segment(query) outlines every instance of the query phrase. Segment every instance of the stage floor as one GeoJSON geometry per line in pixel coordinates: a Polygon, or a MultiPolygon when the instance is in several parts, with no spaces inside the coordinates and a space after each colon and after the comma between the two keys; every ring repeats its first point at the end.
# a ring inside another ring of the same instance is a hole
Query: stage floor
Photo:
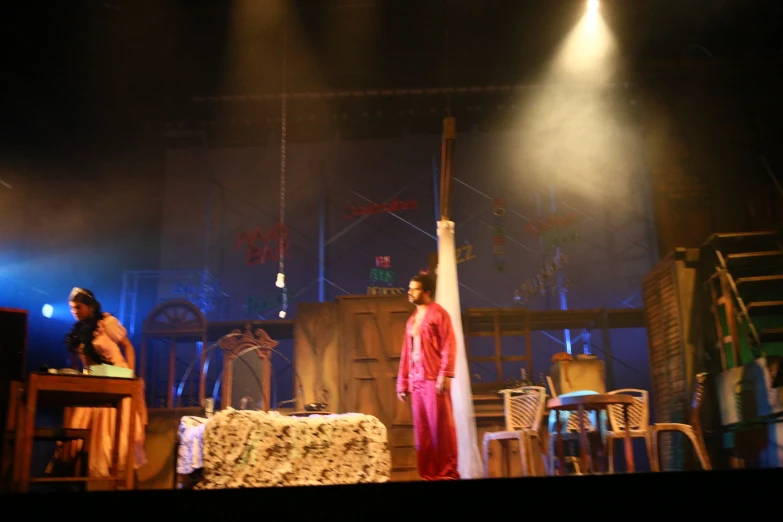
{"type": "Polygon", "coordinates": [[[23,513],[32,517],[70,514],[81,520],[93,518],[104,520],[127,514],[131,518],[165,516],[171,521],[184,516],[200,521],[238,520],[236,516],[245,514],[261,518],[274,517],[274,521],[289,520],[367,520],[397,517],[413,520],[441,520],[445,518],[507,521],[506,517],[523,518],[553,515],[554,520],[589,517],[625,518],[619,514],[627,510],[630,519],[648,518],[649,512],[666,513],[679,519],[688,512],[698,514],[702,519],[708,513],[727,515],[731,509],[740,508],[748,514],[776,508],[775,492],[783,480],[783,469],[762,469],[622,474],[590,476],[480,479],[436,482],[394,482],[379,484],[212,490],[155,490],[92,492],[36,492],[0,495],[0,510],[9,516],[23,513]]]}

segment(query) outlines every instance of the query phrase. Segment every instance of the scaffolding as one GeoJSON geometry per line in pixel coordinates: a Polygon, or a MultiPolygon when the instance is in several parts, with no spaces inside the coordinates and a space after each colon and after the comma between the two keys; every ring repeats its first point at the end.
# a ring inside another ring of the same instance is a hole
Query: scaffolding
{"type": "MultiPolygon", "coordinates": [[[[305,169],[307,180],[297,179],[303,169],[290,168],[291,201],[288,222],[292,244],[307,262],[304,272],[287,263],[288,281],[299,277],[297,297],[324,303],[339,295],[358,293],[357,275],[366,259],[366,271],[379,252],[370,251],[385,240],[397,259],[427,257],[437,250],[436,225],[438,213],[438,133],[442,119],[440,100],[449,92],[458,130],[452,207],[460,240],[492,234],[496,225],[489,215],[492,200],[505,190],[491,187],[483,173],[464,166],[461,144],[477,136],[492,136],[485,131],[502,133],[506,113],[517,110],[513,98],[531,86],[509,85],[445,89],[404,89],[385,92],[358,91],[331,98],[327,93],[289,93],[289,158],[313,155],[305,169]],[[335,158],[317,147],[305,150],[300,127],[319,125],[329,149],[339,149],[354,138],[376,138],[381,128],[383,139],[394,138],[396,147],[420,146],[421,140],[432,138],[432,154],[410,174],[367,185],[365,176],[354,184],[329,175],[330,161],[335,158]],[[362,215],[345,224],[340,218],[346,196],[363,203],[407,197],[412,191],[432,193],[432,210],[411,218],[401,213],[386,213],[386,217],[362,215]],[[296,206],[317,209],[317,223],[296,222],[296,206]],[[321,121],[324,105],[339,97],[330,121],[321,121]],[[354,125],[352,133],[339,130],[342,124],[354,125]],[[433,217],[421,219],[425,213],[433,217]]],[[[625,174],[621,188],[615,180],[605,180],[592,190],[590,199],[582,196],[578,177],[525,185],[534,199],[523,202],[508,197],[506,244],[529,264],[545,265],[542,241],[519,234],[529,223],[560,213],[574,214],[590,230],[581,235],[578,256],[568,252],[568,261],[557,276],[556,291],[521,303],[513,293],[525,279],[518,268],[486,285],[471,274],[472,266],[460,265],[463,308],[513,308],[522,306],[554,310],[606,307],[641,308],[641,279],[657,262],[648,170],[637,138],[636,149],[625,153],[636,157],[635,165],[625,174]],[[590,279],[603,281],[597,293],[592,288],[581,293],[595,295],[593,303],[581,299],[573,275],[590,272],[590,279]]],[[[259,137],[271,144],[279,122],[279,96],[193,100],[202,110],[215,102],[245,103],[247,145],[258,145],[259,137]]],[[[593,352],[589,330],[541,331],[551,350],[593,352]]],[[[210,234],[211,192],[207,193],[204,269],[188,272],[205,280],[225,278],[223,264],[209,264],[207,252],[225,239],[226,230],[210,234]]],[[[137,281],[141,278],[163,278],[165,272],[127,272],[123,287],[122,314],[129,325],[137,322],[137,281]]],[[[186,130],[169,139],[197,138],[186,146],[210,153],[217,142],[208,129],[189,134],[186,130]]],[[[632,86],[609,88],[616,99],[632,114],[632,86]]],[[[205,173],[210,186],[219,188],[223,197],[238,198],[244,195],[230,192],[211,171],[205,173]]],[[[260,217],[263,209],[248,197],[242,205],[260,217]]],[[[213,294],[202,289],[191,293],[197,301],[208,301],[213,294]]],[[[231,292],[219,284],[216,298],[229,301],[231,292]]],[[[228,305],[223,312],[235,320],[237,312],[228,305]]],[[[571,246],[558,249],[558,256],[571,246]]],[[[265,218],[276,219],[267,211],[265,218]]]]}

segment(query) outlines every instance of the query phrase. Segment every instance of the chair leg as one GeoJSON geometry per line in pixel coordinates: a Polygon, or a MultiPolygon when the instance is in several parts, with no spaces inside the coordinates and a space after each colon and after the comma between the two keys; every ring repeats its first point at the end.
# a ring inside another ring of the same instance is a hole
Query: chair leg
{"type": "Polygon", "coordinates": [[[653,451],[652,436],[649,431],[644,435],[647,450],[648,460],[650,463],[651,470],[654,472],[659,471],[658,467],[658,463],[654,457],[653,451]]]}
{"type": "Polygon", "coordinates": [[[654,429],[653,428],[651,437],[652,441],[651,443],[652,449],[652,459],[653,465],[651,466],[654,472],[661,472],[661,467],[659,457],[659,438],[658,440],[659,431],[654,429]]]}
{"type": "Polygon", "coordinates": [[[544,476],[549,475],[549,471],[547,470],[546,459],[544,459],[544,446],[541,441],[537,436],[535,442],[535,454],[533,448],[533,442],[531,439],[530,450],[530,464],[533,469],[533,474],[537,477],[541,476],[538,472],[538,459],[536,459],[536,454],[541,460],[541,469],[543,470],[544,476]]]}
{"type": "Polygon", "coordinates": [[[614,445],[615,439],[613,435],[607,434],[606,437],[607,459],[608,461],[608,473],[613,475],[614,471],[614,445]]]}
{"type": "Polygon", "coordinates": [[[539,437],[535,437],[538,444],[538,450],[537,455],[541,457],[543,471],[545,476],[549,476],[550,472],[548,460],[545,451],[543,443],[543,439],[539,437]]]}
{"type": "Polygon", "coordinates": [[[540,437],[531,434],[527,434],[527,453],[528,469],[531,470],[531,476],[540,476],[537,464],[537,456],[541,457],[543,471],[544,475],[548,475],[547,463],[543,452],[544,450],[542,441],[540,437]]]}
{"type": "Polygon", "coordinates": [[[531,476],[528,467],[529,456],[527,440],[529,438],[523,434],[519,434],[518,437],[520,459],[522,470],[522,476],[527,477],[531,476]]]}
{"type": "Polygon", "coordinates": [[[552,476],[556,476],[555,455],[555,449],[556,439],[554,435],[550,435],[548,456],[549,464],[549,468],[552,476]]]}
{"type": "Polygon", "coordinates": [[[530,476],[538,476],[538,471],[534,457],[534,449],[537,447],[534,443],[533,437],[529,435],[523,435],[527,439],[526,442],[527,447],[526,449],[525,458],[527,466],[530,471],[530,476]]]}
{"type": "Polygon", "coordinates": [[[483,460],[484,474],[484,478],[489,478],[489,444],[490,440],[486,436],[483,441],[483,460]]]}
{"type": "Polygon", "coordinates": [[[685,433],[691,441],[695,452],[700,462],[701,466],[703,470],[710,470],[711,466],[707,455],[706,450],[696,436],[690,429],[685,433]]]}

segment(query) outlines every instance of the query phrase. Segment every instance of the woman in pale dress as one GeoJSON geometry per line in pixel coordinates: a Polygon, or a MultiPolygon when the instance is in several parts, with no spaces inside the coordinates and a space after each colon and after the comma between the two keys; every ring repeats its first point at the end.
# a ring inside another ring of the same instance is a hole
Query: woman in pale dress
{"type": "MultiPolygon", "coordinates": [[[[78,369],[78,364],[87,369],[94,365],[106,364],[124,368],[132,368],[136,361],[128,361],[122,352],[132,353],[133,348],[125,329],[116,318],[102,311],[100,304],[90,290],[76,287],[69,296],[69,305],[76,322],[65,339],[72,356],[73,366],[78,369]]],[[[88,464],[88,476],[93,477],[109,477],[111,473],[112,454],[116,413],[113,408],[92,408],[79,407],[71,409],[72,413],[66,421],[69,428],[90,429],[88,464]]],[[[146,409],[142,401],[142,410],[137,419],[134,448],[136,469],[146,463],[144,448],[145,429],[147,422],[146,409]]],[[[130,397],[122,400],[121,430],[118,471],[124,471],[127,452],[127,434],[130,424],[130,397]]],[[[81,450],[82,440],[59,443],[54,462],[72,462],[81,450]]]]}

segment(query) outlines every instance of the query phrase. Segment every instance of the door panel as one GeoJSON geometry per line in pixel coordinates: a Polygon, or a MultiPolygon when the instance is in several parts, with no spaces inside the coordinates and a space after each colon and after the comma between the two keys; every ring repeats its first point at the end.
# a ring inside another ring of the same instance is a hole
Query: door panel
{"type": "Polygon", "coordinates": [[[339,312],[341,327],[341,351],[342,355],[341,372],[343,387],[341,411],[362,413],[374,416],[386,425],[392,457],[392,480],[410,480],[416,477],[415,460],[412,461],[411,452],[415,456],[412,440],[412,427],[410,401],[400,402],[396,396],[396,382],[406,322],[415,308],[404,295],[388,296],[348,296],[339,299],[339,312]],[[405,440],[405,444],[394,444],[401,438],[405,440]]]}
{"type": "Polygon", "coordinates": [[[342,411],[357,411],[374,415],[389,428],[395,422],[410,422],[409,404],[396,401],[396,379],[405,325],[414,307],[407,300],[406,296],[368,296],[346,296],[339,300],[342,333],[341,337],[343,358],[342,363],[343,398],[342,411]]]}
{"type": "Polygon", "coordinates": [[[352,343],[353,349],[353,363],[372,362],[378,362],[379,354],[382,350],[382,339],[379,322],[383,318],[379,318],[374,312],[354,312],[353,321],[355,332],[357,339],[352,343]]]}

